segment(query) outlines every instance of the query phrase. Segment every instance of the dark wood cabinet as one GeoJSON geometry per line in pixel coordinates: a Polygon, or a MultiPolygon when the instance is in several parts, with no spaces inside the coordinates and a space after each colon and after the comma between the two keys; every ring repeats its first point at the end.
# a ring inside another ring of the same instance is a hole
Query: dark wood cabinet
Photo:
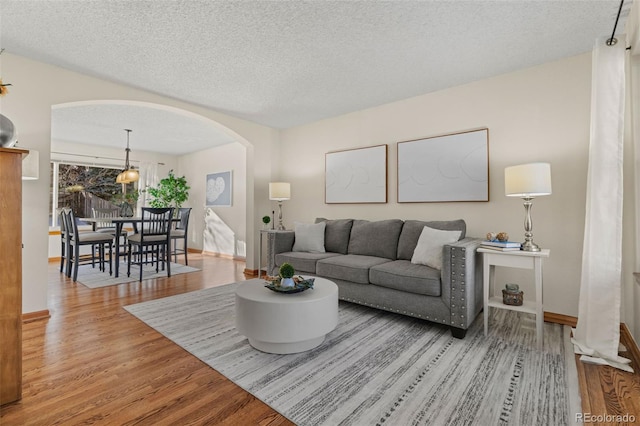
{"type": "Polygon", "coordinates": [[[0,406],[21,399],[22,383],[22,181],[21,176],[23,155],[27,155],[28,151],[18,149],[0,148],[0,406]]]}

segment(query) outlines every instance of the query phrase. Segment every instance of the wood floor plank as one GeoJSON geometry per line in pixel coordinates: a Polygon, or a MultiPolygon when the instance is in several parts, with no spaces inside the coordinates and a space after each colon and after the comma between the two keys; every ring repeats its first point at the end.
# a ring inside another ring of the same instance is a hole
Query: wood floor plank
{"type": "MultiPolygon", "coordinates": [[[[290,421],[124,310],[124,306],[242,280],[245,266],[242,262],[190,253],[190,264],[202,271],[145,281],[94,289],[73,282],[60,273],[56,263],[50,264],[48,273],[50,318],[23,324],[23,398],[19,402],[0,407],[0,422],[2,426],[25,425],[90,424],[145,425],[205,424],[282,426],[293,425],[290,421]]],[[[581,363],[576,357],[583,412],[597,415],[630,413],[640,423],[640,376],[605,367],[581,363]]],[[[638,373],[640,366],[635,359],[632,366],[638,373]]]]}

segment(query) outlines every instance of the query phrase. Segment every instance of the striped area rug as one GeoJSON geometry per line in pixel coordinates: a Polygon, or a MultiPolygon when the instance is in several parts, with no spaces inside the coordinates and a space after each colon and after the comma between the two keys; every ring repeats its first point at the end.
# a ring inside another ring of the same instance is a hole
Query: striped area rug
{"type": "Polygon", "coordinates": [[[298,425],[499,425],[561,425],[573,423],[579,398],[573,353],[569,346],[568,327],[545,323],[543,352],[535,349],[535,323],[531,315],[493,309],[489,337],[483,336],[481,315],[462,340],[452,338],[449,329],[427,322],[340,301],[339,325],[318,348],[307,352],[289,355],[275,355],[256,351],[234,328],[234,291],[236,283],[128,306],[124,308],[298,425]]]}

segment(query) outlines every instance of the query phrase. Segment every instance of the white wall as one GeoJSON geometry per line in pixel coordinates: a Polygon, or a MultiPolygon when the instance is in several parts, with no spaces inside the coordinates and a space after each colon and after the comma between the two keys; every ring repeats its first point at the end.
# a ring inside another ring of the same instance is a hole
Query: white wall
{"type": "Polygon", "coordinates": [[[185,175],[191,188],[189,200],[184,207],[192,207],[192,211],[190,216],[189,247],[199,249],[208,252],[242,258],[246,256],[247,233],[246,228],[247,169],[246,164],[246,148],[237,142],[179,157],[179,169],[180,175],[185,175]],[[226,171],[232,171],[232,186],[233,190],[231,207],[206,207],[206,175],[226,171]],[[203,232],[209,237],[203,241],[203,232]]]}
{"type": "Polygon", "coordinates": [[[251,265],[257,253],[254,230],[259,226],[259,217],[252,212],[267,203],[267,184],[273,172],[271,166],[272,151],[278,140],[279,131],[220,113],[141,90],[80,74],[15,55],[5,51],[0,57],[3,81],[13,84],[10,93],[0,101],[0,111],[14,122],[19,132],[20,147],[36,149],[40,152],[40,180],[23,182],[23,313],[47,310],[48,215],[49,183],[49,166],[51,138],[51,106],[75,101],[118,100],[153,103],[186,110],[212,120],[212,124],[231,135],[247,148],[247,217],[246,228],[248,247],[256,247],[247,253],[247,261],[251,265]]]}
{"type": "MultiPolygon", "coordinates": [[[[522,200],[504,197],[504,168],[511,165],[539,161],[550,162],[552,167],[553,195],[535,199],[532,212],[534,240],[543,247],[551,249],[551,257],[544,264],[545,311],[577,316],[589,139],[591,54],[579,56],[437,92],[282,131],[282,178],[292,181],[292,200],[285,202],[285,222],[290,228],[294,220],[311,222],[315,217],[376,219],[392,218],[434,220],[464,218],[468,227],[468,235],[482,237],[489,231],[507,231],[513,240],[522,240],[524,213],[522,200]],[[490,202],[431,203],[397,204],[396,149],[397,142],[450,133],[481,127],[489,127],[490,202]],[[324,158],[326,152],[389,143],[388,172],[388,204],[324,205],[324,158]]],[[[497,282],[520,281],[524,284],[525,298],[533,296],[531,274],[507,272],[503,270],[497,282]]]]}

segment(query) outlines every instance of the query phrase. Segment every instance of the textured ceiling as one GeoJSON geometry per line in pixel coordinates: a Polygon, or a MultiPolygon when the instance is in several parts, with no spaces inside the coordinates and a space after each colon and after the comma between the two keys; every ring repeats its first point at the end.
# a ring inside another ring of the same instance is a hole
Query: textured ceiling
{"type": "Polygon", "coordinates": [[[234,139],[218,130],[208,121],[189,114],[178,114],[169,110],[129,104],[107,103],[94,105],[63,106],[52,109],[52,138],[58,141],[126,148],[126,129],[131,129],[130,144],[132,151],[146,151],[177,155],[199,151],[217,145],[234,142],[234,139]]]}
{"type": "MultiPolygon", "coordinates": [[[[179,99],[277,128],[290,127],[450,87],[590,51],[596,38],[610,35],[619,6],[619,0],[499,1],[172,1],[125,1],[109,0],[87,1],[25,1],[0,0],[0,45],[9,52],[179,99]]],[[[621,33],[632,1],[626,0],[617,33],[621,33]]]]}

